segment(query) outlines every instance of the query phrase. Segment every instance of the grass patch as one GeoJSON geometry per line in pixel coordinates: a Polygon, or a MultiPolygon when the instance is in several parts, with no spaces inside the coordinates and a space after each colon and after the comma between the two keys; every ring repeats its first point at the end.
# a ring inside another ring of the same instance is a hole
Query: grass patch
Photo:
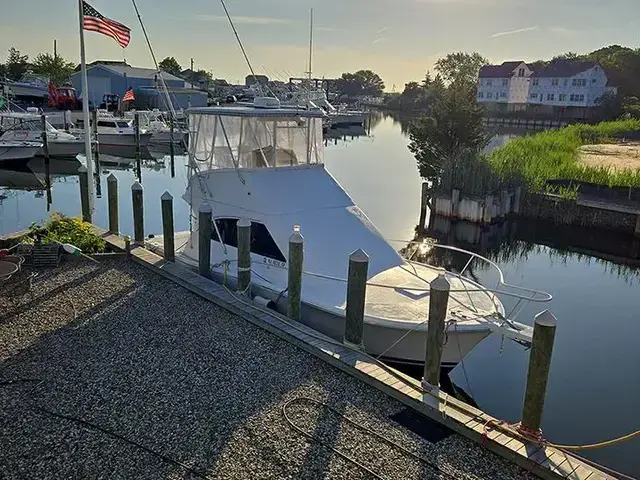
{"type": "Polygon", "coordinates": [[[575,180],[610,186],[629,187],[640,187],[640,170],[614,170],[609,168],[589,166],[579,163],[579,150],[581,146],[602,143],[611,143],[627,134],[640,131],[640,120],[624,120],[593,125],[573,125],[560,130],[543,132],[535,135],[523,137],[513,140],[489,154],[488,159],[495,174],[500,178],[520,177],[524,185],[531,191],[556,191],[555,187],[548,186],[546,180],[556,179],[575,180]]]}

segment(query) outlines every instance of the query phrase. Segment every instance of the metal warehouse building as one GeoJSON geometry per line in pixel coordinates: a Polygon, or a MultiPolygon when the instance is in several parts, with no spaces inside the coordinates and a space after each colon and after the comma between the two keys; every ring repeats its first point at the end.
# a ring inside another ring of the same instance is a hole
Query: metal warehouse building
{"type": "MultiPolygon", "coordinates": [[[[161,82],[155,69],[133,67],[123,62],[95,62],[87,66],[87,73],[89,93],[88,97],[90,108],[101,104],[104,94],[116,94],[122,97],[129,88],[133,88],[136,99],[134,106],[139,109],[150,108],[164,108],[164,99],[157,92],[159,86],[161,90],[161,82]]],[[[207,96],[205,92],[185,88],[186,84],[185,80],[165,72],[161,74],[170,92],[170,96],[175,108],[180,109],[190,106],[207,106],[207,96]]],[[[80,71],[76,71],[71,77],[73,85],[81,97],[85,97],[82,91],[81,76],[80,71]]]]}

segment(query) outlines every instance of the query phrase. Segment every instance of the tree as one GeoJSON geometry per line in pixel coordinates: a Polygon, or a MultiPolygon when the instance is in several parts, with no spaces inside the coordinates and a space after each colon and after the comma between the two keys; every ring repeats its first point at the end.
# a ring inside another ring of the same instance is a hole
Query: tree
{"type": "Polygon", "coordinates": [[[342,95],[351,96],[378,96],[382,95],[385,86],[383,81],[379,75],[369,70],[360,70],[354,73],[343,73],[337,84],[337,88],[342,95]]]}
{"type": "Polygon", "coordinates": [[[435,69],[441,76],[445,83],[449,84],[455,82],[467,82],[475,84],[477,80],[480,68],[484,65],[489,64],[488,60],[476,52],[470,54],[463,52],[450,53],[445,57],[438,60],[435,65],[435,69]]]}
{"type": "Polygon", "coordinates": [[[20,52],[13,47],[9,48],[9,54],[5,65],[7,78],[12,80],[17,81],[27,72],[28,68],[28,55],[21,55],[20,52]]]}
{"type": "Polygon", "coordinates": [[[174,57],[167,57],[159,63],[159,68],[171,74],[176,75],[180,75],[182,69],[180,65],[174,57]]]}
{"type": "Polygon", "coordinates": [[[561,60],[578,60],[581,58],[580,57],[577,53],[573,52],[567,52],[556,56],[552,58],[552,61],[561,60]]]}
{"type": "Polygon", "coordinates": [[[623,101],[621,95],[611,92],[607,92],[595,101],[596,105],[599,107],[602,120],[606,121],[618,118],[623,113],[623,101]]]}
{"type": "Polygon", "coordinates": [[[436,186],[445,165],[453,166],[454,170],[457,161],[466,156],[475,155],[488,143],[488,136],[484,126],[483,119],[484,110],[476,101],[475,83],[469,83],[465,81],[456,81],[438,95],[434,100],[428,115],[424,115],[413,124],[410,131],[410,140],[409,149],[416,158],[420,175],[429,182],[432,189],[436,186]]]}
{"type": "Polygon", "coordinates": [[[48,53],[39,53],[32,64],[32,68],[34,73],[48,77],[54,84],[59,85],[68,80],[75,68],[75,64],[67,61],[58,55],[54,56],[48,53]]]}
{"type": "Polygon", "coordinates": [[[0,79],[3,79],[7,74],[6,66],[4,64],[0,63],[0,79]]]}

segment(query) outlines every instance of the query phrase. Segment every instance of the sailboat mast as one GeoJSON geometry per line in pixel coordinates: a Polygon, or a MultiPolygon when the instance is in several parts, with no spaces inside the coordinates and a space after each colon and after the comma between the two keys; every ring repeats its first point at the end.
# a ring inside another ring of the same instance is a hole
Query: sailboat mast
{"type": "Polygon", "coordinates": [[[310,10],[310,24],[309,47],[309,60],[308,67],[309,65],[308,74],[308,109],[310,104],[311,98],[311,89],[312,67],[313,41],[313,7],[310,10]]]}
{"type": "Polygon", "coordinates": [[[78,0],[79,16],[80,55],[81,59],[81,74],[83,102],[83,121],[84,127],[85,149],[86,164],[88,179],[89,209],[92,213],[94,209],[93,186],[93,161],[91,147],[91,131],[89,117],[89,97],[85,50],[84,27],[84,17],[83,0],[78,0]]]}

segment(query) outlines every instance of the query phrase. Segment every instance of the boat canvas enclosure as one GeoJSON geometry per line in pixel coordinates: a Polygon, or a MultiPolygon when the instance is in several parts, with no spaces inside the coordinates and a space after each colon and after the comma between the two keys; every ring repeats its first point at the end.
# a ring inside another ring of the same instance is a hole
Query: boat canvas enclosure
{"type": "Polygon", "coordinates": [[[304,110],[280,108],[228,107],[209,107],[188,109],[190,154],[201,169],[238,168],[260,168],[323,163],[322,132],[323,111],[319,110],[304,110]]]}

